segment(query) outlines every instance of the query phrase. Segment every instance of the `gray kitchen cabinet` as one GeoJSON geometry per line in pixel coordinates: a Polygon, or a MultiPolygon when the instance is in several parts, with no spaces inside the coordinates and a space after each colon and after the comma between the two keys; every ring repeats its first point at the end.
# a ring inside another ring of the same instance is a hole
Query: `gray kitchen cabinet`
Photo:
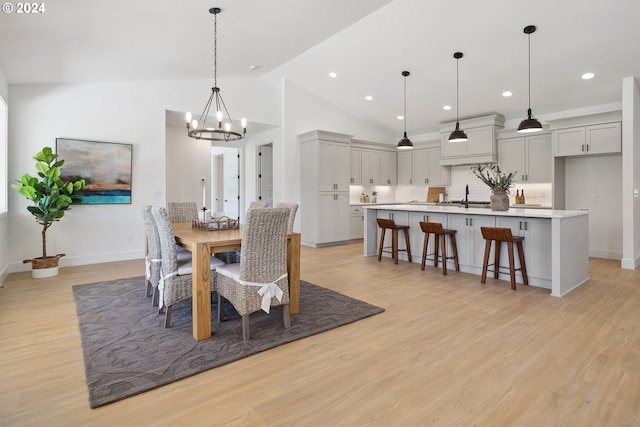
{"type": "Polygon", "coordinates": [[[350,147],[350,185],[362,185],[362,149],[357,147],[350,147]]]}
{"type": "Polygon", "coordinates": [[[361,206],[350,206],[350,237],[352,240],[357,239],[362,239],[364,236],[364,208],[361,206]]]}
{"type": "Polygon", "coordinates": [[[378,185],[380,182],[380,153],[378,150],[364,149],[363,147],[362,152],[361,165],[362,176],[361,183],[364,185],[378,185]]]}
{"type": "Polygon", "coordinates": [[[506,173],[516,171],[516,182],[525,183],[548,183],[552,182],[552,142],[550,133],[522,136],[514,138],[498,139],[498,151],[499,165],[502,171],[506,173]]]}
{"type": "MultiPolygon", "coordinates": [[[[534,281],[536,285],[551,288],[551,272],[548,266],[552,263],[551,252],[552,243],[551,238],[551,219],[496,216],[496,227],[510,228],[513,236],[520,236],[524,237],[523,246],[528,277],[530,281],[534,281]]],[[[500,266],[508,266],[508,254],[506,244],[502,244],[500,266]]],[[[500,275],[500,279],[509,280],[509,275],[508,270],[500,275]]],[[[519,266],[517,250],[514,244],[514,254],[516,266],[519,266]]],[[[516,281],[522,283],[521,271],[518,271],[516,281]]]]}
{"type": "Polygon", "coordinates": [[[314,131],[299,135],[301,160],[301,201],[300,205],[301,241],[303,245],[315,247],[344,243],[350,240],[350,213],[349,209],[350,161],[350,148],[349,143],[352,136],[323,131],[314,131]]]}
{"type": "Polygon", "coordinates": [[[388,151],[380,151],[380,185],[396,185],[397,168],[396,153],[388,151]]]}
{"type": "Polygon", "coordinates": [[[440,148],[424,148],[398,153],[397,158],[398,184],[411,185],[449,185],[451,180],[450,175],[450,168],[439,165],[440,155],[440,148]]]}
{"type": "Polygon", "coordinates": [[[482,235],[480,227],[484,226],[489,227],[495,226],[495,216],[455,214],[457,215],[449,215],[448,220],[449,223],[448,228],[457,230],[456,237],[459,262],[460,266],[465,266],[472,270],[475,274],[479,274],[482,270],[485,241],[482,235]]]}
{"type": "Polygon", "coordinates": [[[553,130],[553,153],[554,157],[561,157],[604,154],[621,153],[621,122],[613,122],[594,125],[574,127],[562,129],[553,130]]]}

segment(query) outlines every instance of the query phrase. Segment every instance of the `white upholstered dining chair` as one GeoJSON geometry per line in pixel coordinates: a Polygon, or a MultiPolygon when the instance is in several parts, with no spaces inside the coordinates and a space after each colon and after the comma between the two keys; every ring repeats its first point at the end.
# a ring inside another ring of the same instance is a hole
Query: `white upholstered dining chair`
{"type": "MultiPolygon", "coordinates": [[[[191,259],[179,261],[177,255],[175,238],[171,226],[167,210],[161,207],[152,207],[151,210],[159,236],[161,248],[161,270],[158,287],[159,295],[159,314],[164,310],[165,315],[164,324],[165,329],[170,326],[172,304],[192,296],[192,268],[191,259]]],[[[224,265],[223,261],[211,256],[210,261],[210,277],[211,291],[216,290],[216,269],[224,265]]]]}
{"type": "Polygon", "coordinates": [[[287,267],[287,231],[290,209],[286,208],[257,208],[247,210],[245,223],[242,229],[241,262],[222,266],[217,269],[218,277],[217,287],[218,295],[218,321],[224,321],[224,300],[228,300],[242,317],[243,340],[250,339],[249,315],[261,309],[268,313],[273,306],[283,306],[283,320],[286,328],[290,329],[289,297],[287,267]]]}

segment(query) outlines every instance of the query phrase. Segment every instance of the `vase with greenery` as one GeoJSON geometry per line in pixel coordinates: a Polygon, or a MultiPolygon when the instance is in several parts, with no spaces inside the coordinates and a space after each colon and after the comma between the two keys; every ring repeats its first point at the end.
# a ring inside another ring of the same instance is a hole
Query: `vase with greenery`
{"type": "Polygon", "coordinates": [[[509,190],[514,184],[514,178],[517,172],[503,173],[497,164],[482,163],[471,167],[474,174],[489,187],[492,191],[490,202],[491,209],[497,211],[505,211],[509,209],[509,190]]]}
{"type": "Polygon", "coordinates": [[[37,176],[32,176],[28,173],[21,176],[18,183],[13,183],[12,187],[33,204],[26,207],[35,218],[36,222],[42,226],[41,236],[42,240],[42,257],[23,261],[32,263],[33,277],[48,277],[57,274],[58,260],[63,254],[52,256],[47,256],[46,232],[54,221],[59,221],[70,207],[77,194],[86,184],[84,179],[75,179],[67,182],[60,177],[64,160],[57,160],[58,156],[50,147],[45,147],[33,157],[36,163],[37,176]],[[37,269],[55,269],[47,273],[38,274],[37,269]]]}

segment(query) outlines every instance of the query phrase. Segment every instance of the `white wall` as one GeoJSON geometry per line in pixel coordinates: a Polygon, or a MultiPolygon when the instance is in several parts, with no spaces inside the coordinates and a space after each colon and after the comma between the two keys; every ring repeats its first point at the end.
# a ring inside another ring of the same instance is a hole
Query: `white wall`
{"type": "MultiPolygon", "coordinates": [[[[9,272],[8,270],[9,258],[9,250],[10,246],[8,236],[8,215],[0,213],[0,287],[4,282],[9,272]]],[[[2,70],[0,68],[0,98],[2,98],[2,108],[0,108],[0,114],[5,114],[5,103],[8,107],[8,87],[7,82],[2,70]]],[[[0,171],[7,167],[7,157],[8,151],[0,153],[0,160],[4,164],[0,167],[0,171]]],[[[0,132],[5,132],[4,124],[0,124],[0,132]]],[[[0,120],[4,120],[3,116],[0,120]]]]}
{"type": "Polygon", "coordinates": [[[622,79],[622,153],[622,196],[623,246],[622,268],[633,269],[640,267],[640,195],[635,195],[633,191],[640,191],[640,91],[636,77],[629,77],[622,79]]]}
{"type": "Polygon", "coordinates": [[[166,197],[166,202],[189,202],[196,201],[198,209],[202,209],[203,191],[205,187],[207,208],[211,209],[211,146],[209,141],[195,140],[187,136],[185,127],[166,126],[166,174],[167,178],[166,197]],[[201,182],[201,178],[205,178],[205,183],[201,182]]]}
{"type": "MultiPolygon", "coordinates": [[[[397,138],[380,129],[374,128],[357,117],[329,103],[289,81],[283,80],[282,87],[283,111],[282,144],[274,144],[274,203],[283,200],[300,204],[300,181],[301,177],[300,162],[300,148],[297,135],[314,130],[321,130],[352,135],[357,139],[385,143],[389,141],[395,141],[397,138]],[[280,193],[277,189],[284,189],[280,193]]],[[[305,218],[300,218],[299,224],[305,218]]]]}
{"type": "MultiPolygon", "coordinates": [[[[166,110],[181,111],[200,111],[208,99],[211,83],[204,80],[190,81],[70,84],[64,85],[10,86],[9,151],[9,181],[27,172],[36,173],[31,157],[45,145],[54,146],[56,136],[133,144],[132,205],[74,206],[59,223],[54,224],[47,233],[48,254],[66,253],[60,264],[64,266],[138,258],[143,257],[144,235],[139,210],[142,204],[166,205],[167,181],[173,179],[166,172],[166,110]]],[[[276,100],[278,92],[273,86],[260,79],[231,79],[220,82],[228,108],[258,123],[278,123],[280,118],[276,100]]],[[[26,210],[27,202],[14,191],[9,193],[8,238],[2,240],[11,250],[8,258],[9,272],[29,270],[29,265],[23,265],[21,260],[41,255],[40,228],[26,210]]]]}

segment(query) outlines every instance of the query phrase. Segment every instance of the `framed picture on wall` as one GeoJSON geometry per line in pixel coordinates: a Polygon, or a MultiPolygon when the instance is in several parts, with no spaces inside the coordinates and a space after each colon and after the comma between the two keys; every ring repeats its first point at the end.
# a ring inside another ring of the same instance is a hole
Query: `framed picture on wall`
{"type": "Polygon", "coordinates": [[[68,180],[82,178],[86,180],[86,186],[80,191],[78,199],[74,200],[74,204],[131,204],[132,164],[132,144],[127,144],[60,138],[56,138],[56,152],[61,159],[65,161],[62,167],[63,181],[67,176],[68,180]]]}

